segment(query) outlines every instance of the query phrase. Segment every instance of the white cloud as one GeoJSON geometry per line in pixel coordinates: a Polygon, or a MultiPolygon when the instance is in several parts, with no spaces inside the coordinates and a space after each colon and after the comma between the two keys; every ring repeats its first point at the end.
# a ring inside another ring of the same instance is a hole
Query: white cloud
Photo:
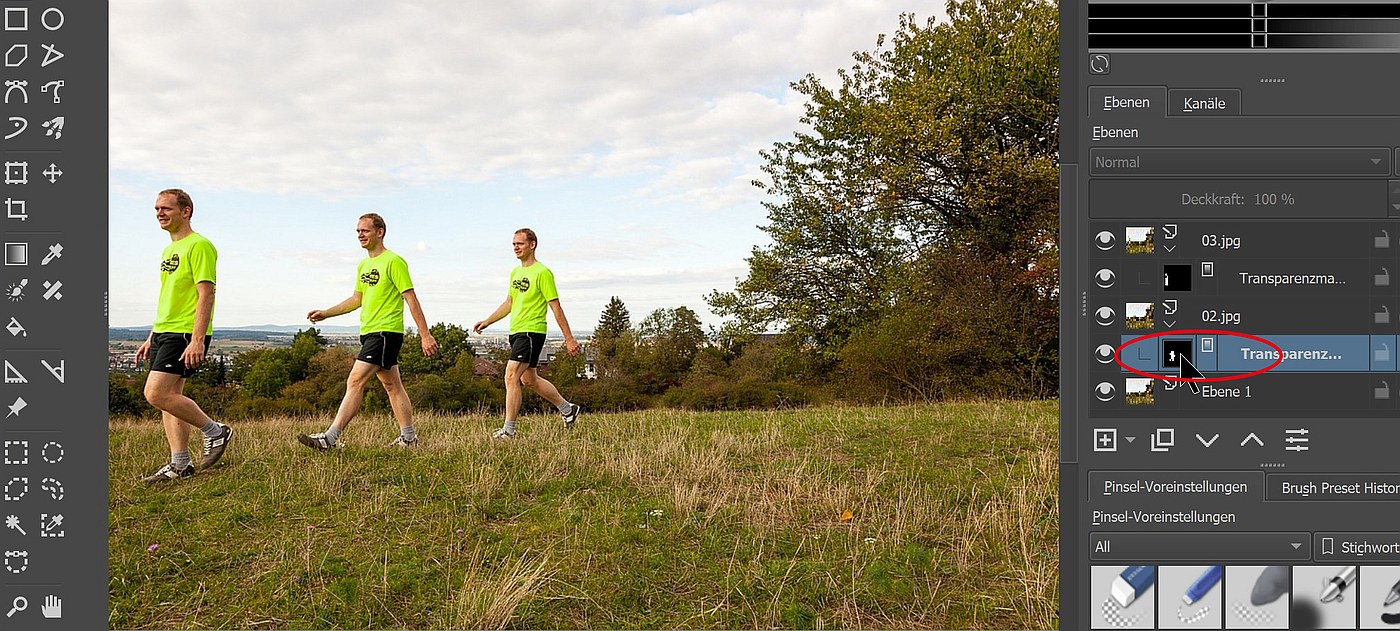
{"type": "Polygon", "coordinates": [[[686,304],[704,315],[702,295],[732,286],[759,231],[759,151],[797,131],[805,99],[789,85],[810,72],[830,83],[856,50],[870,50],[878,34],[893,32],[907,4],[888,0],[630,0],[618,3],[314,0],[123,0],[110,6],[111,299],[113,323],[147,322],[154,311],[153,260],[166,240],[150,219],[153,191],[174,182],[208,203],[198,222],[220,245],[219,324],[301,323],[307,309],[328,306],[349,291],[354,265],[362,257],[345,218],[371,209],[393,214],[391,241],[423,254],[412,257],[413,273],[430,319],[470,324],[495,308],[503,297],[510,231],[523,224],[540,228],[575,327],[589,328],[611,295],[623,297],[638,320],[652,309],[686,304]]]}
{"type": "Polygon", "coordinates": [[[901,5],[895,2],[786,0],[771,2],[488,3],[436,1],[377,3],[336,0],[224,2],[153,0],[122,2],[111,10],[111,163],[116,169],[133,169],[210,189],[325,195],[445,181],[485,181],[514,173],[537,177],[644,175],[657,179],[646,189],[717,205],[753,198],[755,192],[730,186],[739,173],[745,183],[757,170],[756,150],[792,133],[802,102],[785,85],[809,72],[830,76],[857,50],[870,49],[877,33],[893,31],[901,5]],[[702,181],[687,179],[699,163],[711,167],[702,181]]]}

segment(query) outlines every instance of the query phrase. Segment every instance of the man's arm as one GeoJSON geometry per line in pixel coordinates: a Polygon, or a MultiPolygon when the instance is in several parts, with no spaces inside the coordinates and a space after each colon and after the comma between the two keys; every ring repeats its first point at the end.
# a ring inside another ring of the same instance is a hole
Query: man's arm
{"type": "Polygon", "coordinates": [[[190,342],[186,347],[181,358],[187,368],[192,369],[198,366],[203,360],[205,352],[204,336],[211,322],[215,296],[215,286],[213,282],[204,281],[196,284],[197,300],[194,323],[190,342]]]}
{"type": "Polygon", "coordinates": [[[148,335],[147,339],[140,345],[136,351],[135,359],[138,366],[145,361],[149,354],[154,334],[153,329],[148,335]]]}
{"type": "Polygon", "coordinates": [[[430,357],[437,353],[438,345],[429,328],[414,290],[410,289],[402,294],[419,333],[424,356],[430,357]]]}
{"type": "Polygon", "coordinates": [[[479,334],[487,327],[509,314],[512,304],[512,298],[508,295],[504,302],[489,316],[485,319],[476,323],[473,327],[473,332],[479,334]]]}
{"type": "Polygon", "coordinates": [[[554,315],[556,321],[563,333],[565,342],[566,349],[570,355],[576,355],[579,350],[579,346],[572,333],[570,327],[559,300],[555,299],[548,303],[554,315]]]}
{"type": "Polygon", "coordinates": [[[316,323],[328,318],[348,313],[357,309],[361,306],[362,296],[361,292],[354,292],[352,296],[334,306],[324,310],[314,310],[308,313],[307,317],[312,323],[316,323]]]}

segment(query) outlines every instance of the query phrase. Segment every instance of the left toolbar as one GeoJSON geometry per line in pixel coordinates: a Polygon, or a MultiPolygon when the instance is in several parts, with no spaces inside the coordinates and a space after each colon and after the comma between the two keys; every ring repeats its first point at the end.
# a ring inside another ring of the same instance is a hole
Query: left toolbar
{"type": "Polygon", "coordinates": [[[106,626],[106,354],[107,216],[106,203],[108,114],[107,69],[107,4],[58,0],[0,0],[3,106],[0,124],[0,153],[3,157],[3,250],[0,271],[0,435],[4,447],[0,457],[0,564],[0,625],[28,628],[102,628],[106,626]]]}

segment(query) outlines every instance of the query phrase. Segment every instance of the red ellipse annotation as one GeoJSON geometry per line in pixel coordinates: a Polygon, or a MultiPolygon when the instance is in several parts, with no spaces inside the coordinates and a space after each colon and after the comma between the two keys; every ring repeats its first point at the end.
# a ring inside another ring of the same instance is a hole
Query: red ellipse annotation
{"type": "Polygon", "coordinates": [[[1234,331],[1207,329],[1190,329],[1186,330],[1171,330],[1148,334],[1130,340],[1119,346],[1115,351],[1115,361],[1126,370],[1147,377],[1172,381],[1204,383],[1230,381],[1259,375],[1278,367],[1283,360],[1283,353],[1280,347],[1264,338],[1234,331]],[[1180,335],[1220,335],[1241,337],[1260,342],[1274,349],[1278,355],[1275,362],[1264,368],[1247,373],[1207,378],[1184,378],[1176,376],[1155,374],[1136,369],[1123,363],[1120,358],[1124,349],[1137,343],[1159,337],[1180,335]]]}

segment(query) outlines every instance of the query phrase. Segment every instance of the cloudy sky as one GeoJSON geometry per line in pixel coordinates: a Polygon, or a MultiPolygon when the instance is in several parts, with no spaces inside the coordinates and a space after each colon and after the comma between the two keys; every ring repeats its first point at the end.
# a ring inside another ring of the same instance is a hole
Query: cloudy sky
{"type": "MultiPolygon", "coordinates": [[[[836,70],[850,66],[852,52],[872,49],[879,34],[895,31],[900,12],[941,13],[934,4],[911,6],[907,0],[787,0],[570,2],[121,0],[110,4],[110,273],[112,326],[148,326],[155,312],[159,251],[170,241],[154,220],[154,193],[172,185],[189,190],[196,204],[194,228],[214,241],[220,253],[215,327],[304,323],[306,311],[331,306],[352,293],[355,263],[365,255],[354,239],[356,217],[377,211],[388,220],[387,246],[406,257],[428,320],[468,325],[488,315],[504,298],[505,278],[515,263],[509,244],[514,229],[530,225],[540,234],[539,259],[555,271],[565,309],[575,328],[592,328],[611,295],[623,299],[636,322],[654,309],[686,305],[716,325],[702,298],[714,289],[731,290],[753,245],[764,243],[762,193],[749,183],[760,176],[758,152],[798,131],[804,100],[788,84],[811,72],[835,86],[836,70]]],[[[358,324],[353,314],[326,321],[337,326],[358,324]]]]}

